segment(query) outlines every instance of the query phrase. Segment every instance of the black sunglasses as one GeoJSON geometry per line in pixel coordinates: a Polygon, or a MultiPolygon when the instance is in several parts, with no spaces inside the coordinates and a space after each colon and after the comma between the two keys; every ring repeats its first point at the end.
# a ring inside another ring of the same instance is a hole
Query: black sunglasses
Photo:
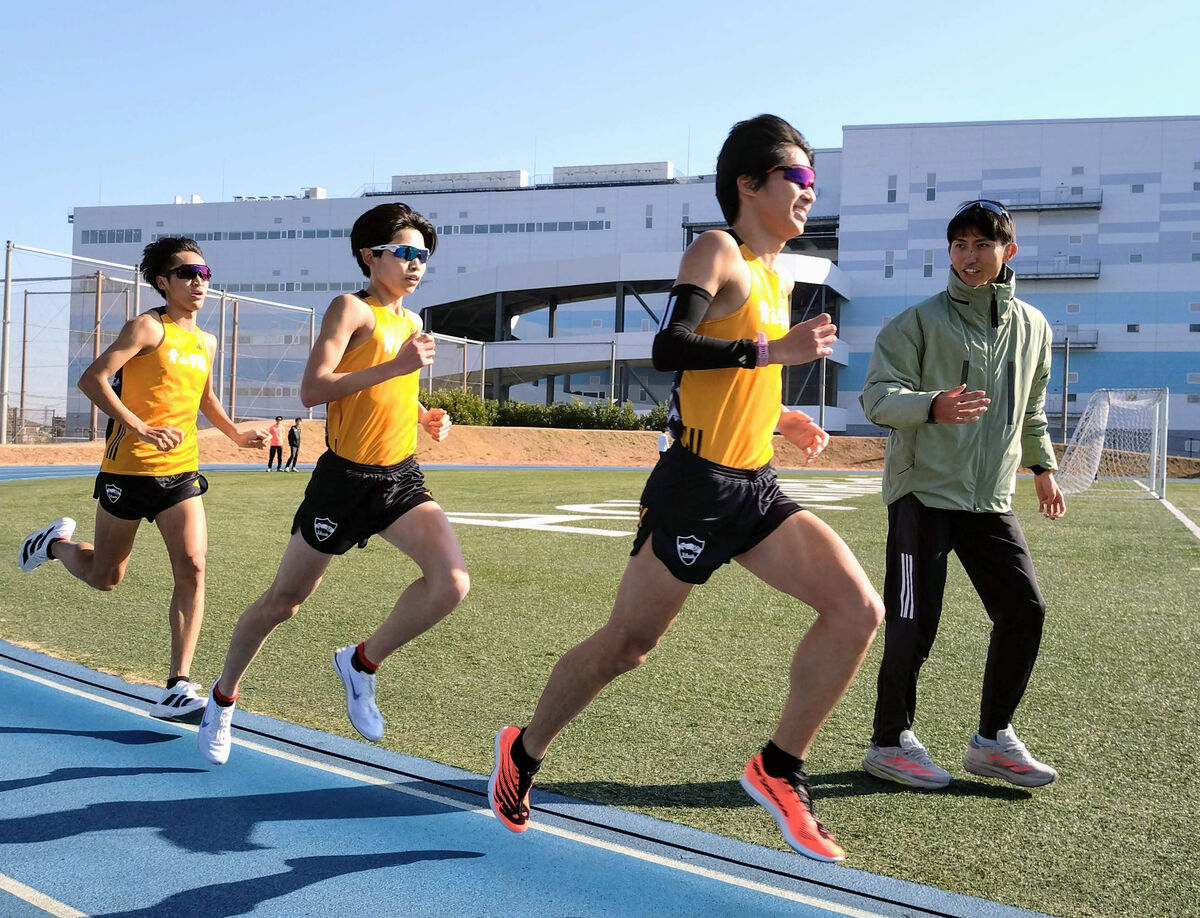
{"type": "Polygon", "coordinates": [[[1012,221],[1011,215],[1003,203],[994,200],[984,199],[979,199],[965,202],[961,205],[954,215],[956,217],[975,207],[981,208],[1001,217],[1012,221]]]}
{"type": "Polygon", "coordinates": [[[212,274],[211,270],[207,265],[201,264],[185,264],[176,267],[165,272],[165,275],[173,276],[179,279],[189,281],[198,278],[207,281],[211,279],[212,274]]]}

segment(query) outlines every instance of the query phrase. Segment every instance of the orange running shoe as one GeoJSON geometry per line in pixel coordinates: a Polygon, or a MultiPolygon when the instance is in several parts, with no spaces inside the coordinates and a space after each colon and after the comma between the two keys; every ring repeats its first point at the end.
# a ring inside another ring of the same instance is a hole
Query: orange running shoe
{"type": "Polygon", "coordinates": [[[505,828],[518,833],[523,832],[528,828],[530,812],[529,803],[529,793],[535,775],[522,771],[515,763],[511,755],[513,743],[520,734],[520,727],[508,726],[497,734],[495,742],[495,763],[489,782],[489,802],[491,809],[499,821],[505,828]]]}
{"type": "Polygon", "coordinates": [[[778,824],[787,843],[798,852],[813,859],[829,862],[842,862],[846,853],[815,815],[807,779],[802,776],[798,782],[769,776],[764,769],[761,751],[748,762],[740,781],[746,792],[772,816],[778,824]]]}

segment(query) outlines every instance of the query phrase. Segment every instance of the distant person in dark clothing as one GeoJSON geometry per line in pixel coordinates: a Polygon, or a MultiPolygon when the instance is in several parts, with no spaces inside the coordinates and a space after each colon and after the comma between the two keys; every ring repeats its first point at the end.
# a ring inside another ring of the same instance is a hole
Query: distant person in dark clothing
{"type": "Polygon", "coordinates": [[[301,418],[295,418],[293,426],[289,428],[287,435],[290,452],[289,457],[285,465],[284,470],[294,472],[298,457],[301,439],[301,418]]]}

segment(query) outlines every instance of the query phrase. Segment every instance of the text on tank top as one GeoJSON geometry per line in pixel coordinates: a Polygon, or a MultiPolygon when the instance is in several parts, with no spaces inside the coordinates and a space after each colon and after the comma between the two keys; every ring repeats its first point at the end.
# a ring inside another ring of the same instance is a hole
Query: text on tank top
{"type": "Polygon", "coordinates": [[[106,447],[100,471],[117,474],[165,476],[198,470],[196,417],[209,373],[209,356],[203,332],[182,330],[167,314],[165,307],[154,309],[162,323],[163,339],[154,350],[132,358],[114,375],[113,388],[120,400],[130,412],[151,427],[172,426],[182,431],[183,439],[177,447],[166,452],[139,438],[122,423],[110,418],[106,430],[106,447]]]}
{"type": "MultiPolygon", "coordinates": [[[[343,459],[363,465],[388,466],[401,462],[413,454],[416,449],[419,370],[395,377],[329,403],[326,435],[327,447],[343,459]]],[[[345,353],[335,369],[336,373],[349,373],[375,366],[393,358],[406,340],[421,329],[421,318],[405,308],[398,317],[374,298],[360,293],[360,297],[372,310],[375,325],[369,338],[345,353]]]]}
{"type": "MultiPolygon", "coordinates": [[[[768,463],[773,455],[772,438],[779,415],[782,395],[782,365],[772,364],[764,367],[687,370],[677,373],[672,392],[669,423],[675,440],[684,448],[715,464],[742,469],[756,469],[768,463]]],[[[748,297],[739,309],[728,315],[700,322],[694,333],[726,340],[754,339],[762,331],[770,341],[781,337],[789,330],[791,309],[787,285],[743,244],[738,247],[748,269],[751,283],[748,297]]]]}

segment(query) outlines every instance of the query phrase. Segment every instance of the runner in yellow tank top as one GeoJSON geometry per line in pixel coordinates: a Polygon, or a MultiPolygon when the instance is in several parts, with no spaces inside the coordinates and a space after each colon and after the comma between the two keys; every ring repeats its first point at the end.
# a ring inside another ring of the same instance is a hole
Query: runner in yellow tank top
{"type": "Polygon", "coordinates": [[[258,430],[239,431],[220,405],[212,389],[210,374],[216,339],[196,328],[195,316],[204,303],[211,275],[197,244],[188,237],[163,237],[147,245],[141,258],[144,280],[164,297],[166,304],[126,322],[114,343],[81,375],[78,386],[108,417],[105,451],[93,494],[97,501],[94,543],[71,541],[76,522],[64,517],[28,538],[22,548],[21,567],[27,571],[52,558],[61,560],[71,574],[98,590],[111,591],[123,580],[141,519],[156,523],[163,537],[172,565],[174,588],[170,605],[171,657],[169,675],[162,699],[151,708],[151,715],[173,719],[198,712],[205,700],[190,680],[189,672],[202,622],[207,529],[202,499],[209,484],[198,471],[196,415],[201,410],[214,426],[242,448],[262,448],[266,433],[258,430]]]}
{"type": "Polygon", "coordinates": [[[776,272],[776,259],[788,240],[802,233],[815,196],[811,146],[783,119],[764,115],[735,125],[717,158],[717,198],[733,232],[704,232],[686,252],[653,348],[656,368],[677,370],[669,426],[677,442],[660,458],[644,489],[638,530],[609,622],[558,661],[526,729],[508,726],[496,737],[496,761],[489,787],[490,804],[501,825],[520,833],[529,826],[528,794],[536,770],[554,739],[613,678],[640,665],[670,627],[691,589],[732,559],[767,583],[811,606],[819,616],[795,652],[790,672],[790,690],[774,737],[744,768],[742,785],[778,822],[788,843],[805,855],[828,862],[844,859],[844,851],[816,818],[802,763],[822,723],[848,688],[883,616],[882,602],[855,558],[833,529],[780,493],[770,464],[772,432],[777,428],[812,458],[824,448],[828,435],[802,412],[780,412],[781,366],[805,363],[830,353],[836,330],[827,314],[789,328],[791,285],[776,272]]]}
{"type": "Polygon", "coordinates": [[[377,534],[415,560],[423,575],[407,587],[385,620],[366,640],[334,651],[333,664],[343,682],[349,719],[359,734],[375,742],[383,736],[384,720],[374,701],[375,670],[388,656],[447,616],[468,593],[469,580],[460,547],[444,513],[427,489],[414,455],[418,425],[437,441],[447,436],[451,421],[442,409],[426,411],[418,400],[418,371],[434,361],[434,338],[421,332],[420,318],[403,307],[404,297],[416,290],[438,241],[433,225],[403,204],[383,204],[358,217],[351,231],[351,248],[368,284],[364,292],[336,297],[327,309],[304,375],[300,396],[307,406],[328,403],[327,450],[319,460],[293,523],[292,534],[271,587],[238,618],[220,678],[214,684],[198,737],[200,752],[209,763],[224,764],[230,753],[230,727],[240,681],[273,628],[297,613],[301,604],[316,591],[330,559],[377,534]]]}

